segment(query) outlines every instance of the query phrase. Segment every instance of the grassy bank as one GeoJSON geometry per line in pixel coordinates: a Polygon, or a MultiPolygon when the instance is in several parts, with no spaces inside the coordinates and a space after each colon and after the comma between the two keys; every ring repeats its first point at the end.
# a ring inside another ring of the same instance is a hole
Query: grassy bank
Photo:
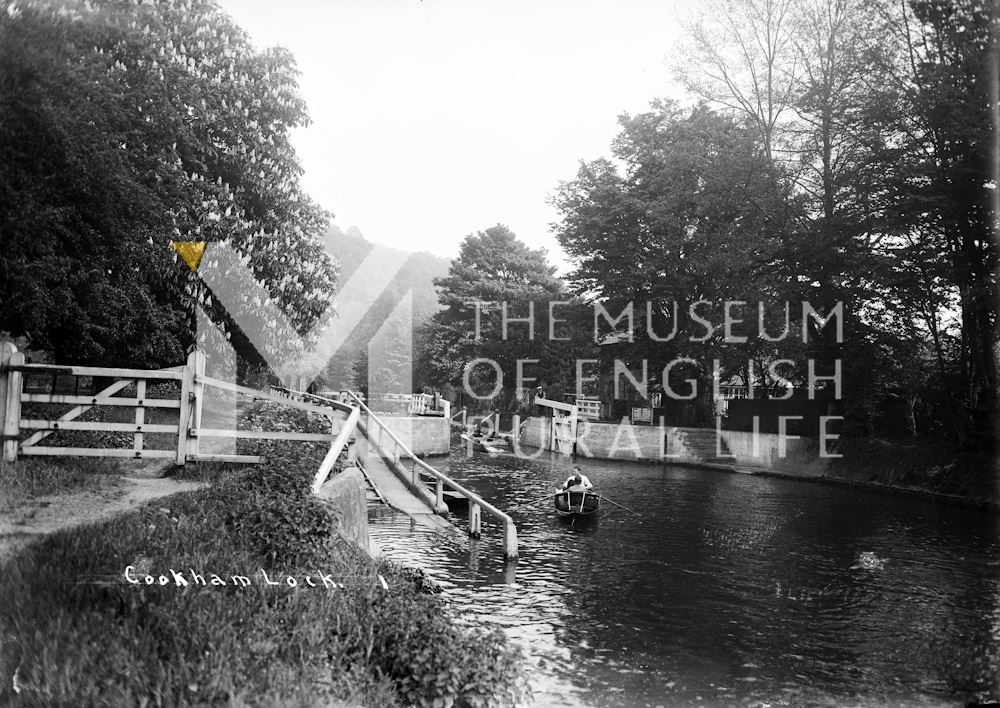
{"type": "Polygon", "coordinates": [[[0,463],[0,513],[11,513],[28,502],[39,497],[85,491],[97,491],[120,487],[122,466],[119,461],[90,458],[69,459],[36,457],[24,459],[11,463],[0,463]]]}
{"type": "Polygon", "coordinates": [[[112,459],[88,458],[36,457],[32,458],[21,458],[15,462],[4,462],[0,468],[0,493],[16,498],[25,499],[48,495],[100,489],[116,486],[124,467],[122,462],[112,459]]]}
{"type": "Polygon", "coordinates": [[[848,482],[942,495],[977,504],[1000,505],[1000,486],[998,482],[998,467],[995,452],[989,449],[959,451],[947,442],[931,441],[900,441],[872,438],[846,439],[840,440],[837,451],[843,457],[833,459],[827,473],[830,478],[848,482]]]}
{"type": "MultiPolygon", "coordinates": [[[[108,523],[53,535],[11,560],[0,574],[0,596],[8,598],[3,613],[23,648],[21,705],[223,705],[288,706],[498,705],[513,703],[523,690],[518,658],[498,632],[488,635],[452,623],[440,596],[422,592],[420,579],[404,569],[377,562],[336,536],[329,511],[308,493],[308,483],[325,450],[316,443],[265,444],[268,465],[241,469],[212,467],[197,474],[213,478],[211,488],[167,498],[108,523]],[[214,573],[224,585],[199,585],[192,571],[210,584],[214,573]],[[178,587],[175,572],[188,583],[178,587]]],[[[308,426],[308,421],[298,414],[284,418],[288,426],[308,426]]]]}

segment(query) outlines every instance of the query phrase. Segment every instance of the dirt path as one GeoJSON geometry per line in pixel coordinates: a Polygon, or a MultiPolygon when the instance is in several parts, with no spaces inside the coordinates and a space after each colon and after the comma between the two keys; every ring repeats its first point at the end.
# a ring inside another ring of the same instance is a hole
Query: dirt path
{"type": "Polygon", "coordinates": [[[120,477],[117,483],[107,488],[33,498],[26,501],[12,513],[0,515],[0,564],[4,563],[18,549],[45,535],[56,531],[110,518],[134,508],[148,501],[180,492],[191,491],[206,486],[201,483],[176,480],[164,477],[141,476],[140,472],[120,477]]]}

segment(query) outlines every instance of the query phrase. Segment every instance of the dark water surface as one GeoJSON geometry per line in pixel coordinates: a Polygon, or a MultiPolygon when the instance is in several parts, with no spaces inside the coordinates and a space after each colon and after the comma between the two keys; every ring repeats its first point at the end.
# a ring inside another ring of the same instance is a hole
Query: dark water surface
{"type": "MultiPolygon", "coordinates": [[[[597,517],[569,524],[544,503],[510,512],[518,527],[521,554],[515,566],[504,567],[498,530],[485,515],[482,540],[411,531],[407,516],[388,511],[372,519],[372,535],[391,559],[423,568],[442,585],[453,606],[469,618],[501,627],[528,652],[537,706],[808,706],[912,706],[962,705],[973,698],[1000,697],[1000,515],[966,508],[827,485],[678,467],[583,459],[578,463],[602,493],[637,512],[636,516],[605,503],[597,517]]],[[[568,475],[571,463],[565,458],[467,455],[460,447],[434,464],[505,511],[543,496],[568,475]]]]}

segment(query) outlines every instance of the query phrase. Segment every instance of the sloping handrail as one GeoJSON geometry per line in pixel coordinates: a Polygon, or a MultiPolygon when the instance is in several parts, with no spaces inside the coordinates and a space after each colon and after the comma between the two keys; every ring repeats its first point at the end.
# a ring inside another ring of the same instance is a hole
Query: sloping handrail
{"type": "Polygon", "coordinates": [[[313,493],[317,493],[326,481],[342,451],[347,444],[360,419],[360,411],[355,408],[348,416],[337,437],[333,442],[323,461],[318,469],[313,481],[312,488],[313,493]]]}
{"type": "MultiPolygon", "coordinates": [[[[342,402],[284,388],[271,386],[272,390],[289,394],[289,399],[293,396],[301,396],[304,411],[316,412],[304,401],[306,396],[324,401],[325,406],[339,411],[348,413],[346,421],[333,441],[328,451],[316,473],[311,487],[312,493],[317,493],[328,478],[341,454],[354,432],[360,419],[361,413],[359,409],[342,402]]],[[[266,397],[277,399],[276,394],[266,394],[266,397]]],[[[278,401],[287,404],[289,401],[278,401]]]]}
{"type": "MultiPolygon", "coordinates": [[[[400,450],[414,461],[411,481],[417,485],[417,467],[436,480],[435,491],[436,507],[443,505],[443,494],[445,486],[457,492],[469,500],[469,534],[477,538],[481,533],[480,514],[485,511],[499,520],[504,526],[503,547],[505,558],[516,558],[518,548],[516,527],[511,517],[487,502],[478,495],[464,487],[417,457],[409,447],[392,432],[365,404],[353,391],[342,391],[341,396],[346,398],[359,417],[362,412],[367,415],[369,426],[373,421],[380,429],[380,436],[385,433],[394,442],[393,461],[398,463],[400,450]]],[[[289,390],[289,393],[330,403],[339,403],[321,396],[289,390]]],[[[381,449],[380,442],[372,440],[369,433],[369,440],[381,449]]]]}

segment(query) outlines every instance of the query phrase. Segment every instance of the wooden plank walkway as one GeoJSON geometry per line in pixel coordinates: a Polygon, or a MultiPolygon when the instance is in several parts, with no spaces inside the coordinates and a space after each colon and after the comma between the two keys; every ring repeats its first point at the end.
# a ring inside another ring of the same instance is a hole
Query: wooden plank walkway
{"type": "Polygon", "coordinates": [[[371,450],[372,445],[368,440],[366,435],[359,427],[358,431],[359,437],[359,459],[369,477],[384,497],[389,506],[405,513],[418,525],[427,528],[465,535],[452,523],[436,513],[427,501],[416,495],[405,485],[380,456],[371,450]]]}
{"type": "Polygon", "coordinates": [[[378,488],[390,506],[411,515],[416,514],[434,514],[433,510],[427,502],[414,494],[398,477],[389,467],[383,459],[372,451],[363,458],[362,462],[372,481],[378,488]]]}

